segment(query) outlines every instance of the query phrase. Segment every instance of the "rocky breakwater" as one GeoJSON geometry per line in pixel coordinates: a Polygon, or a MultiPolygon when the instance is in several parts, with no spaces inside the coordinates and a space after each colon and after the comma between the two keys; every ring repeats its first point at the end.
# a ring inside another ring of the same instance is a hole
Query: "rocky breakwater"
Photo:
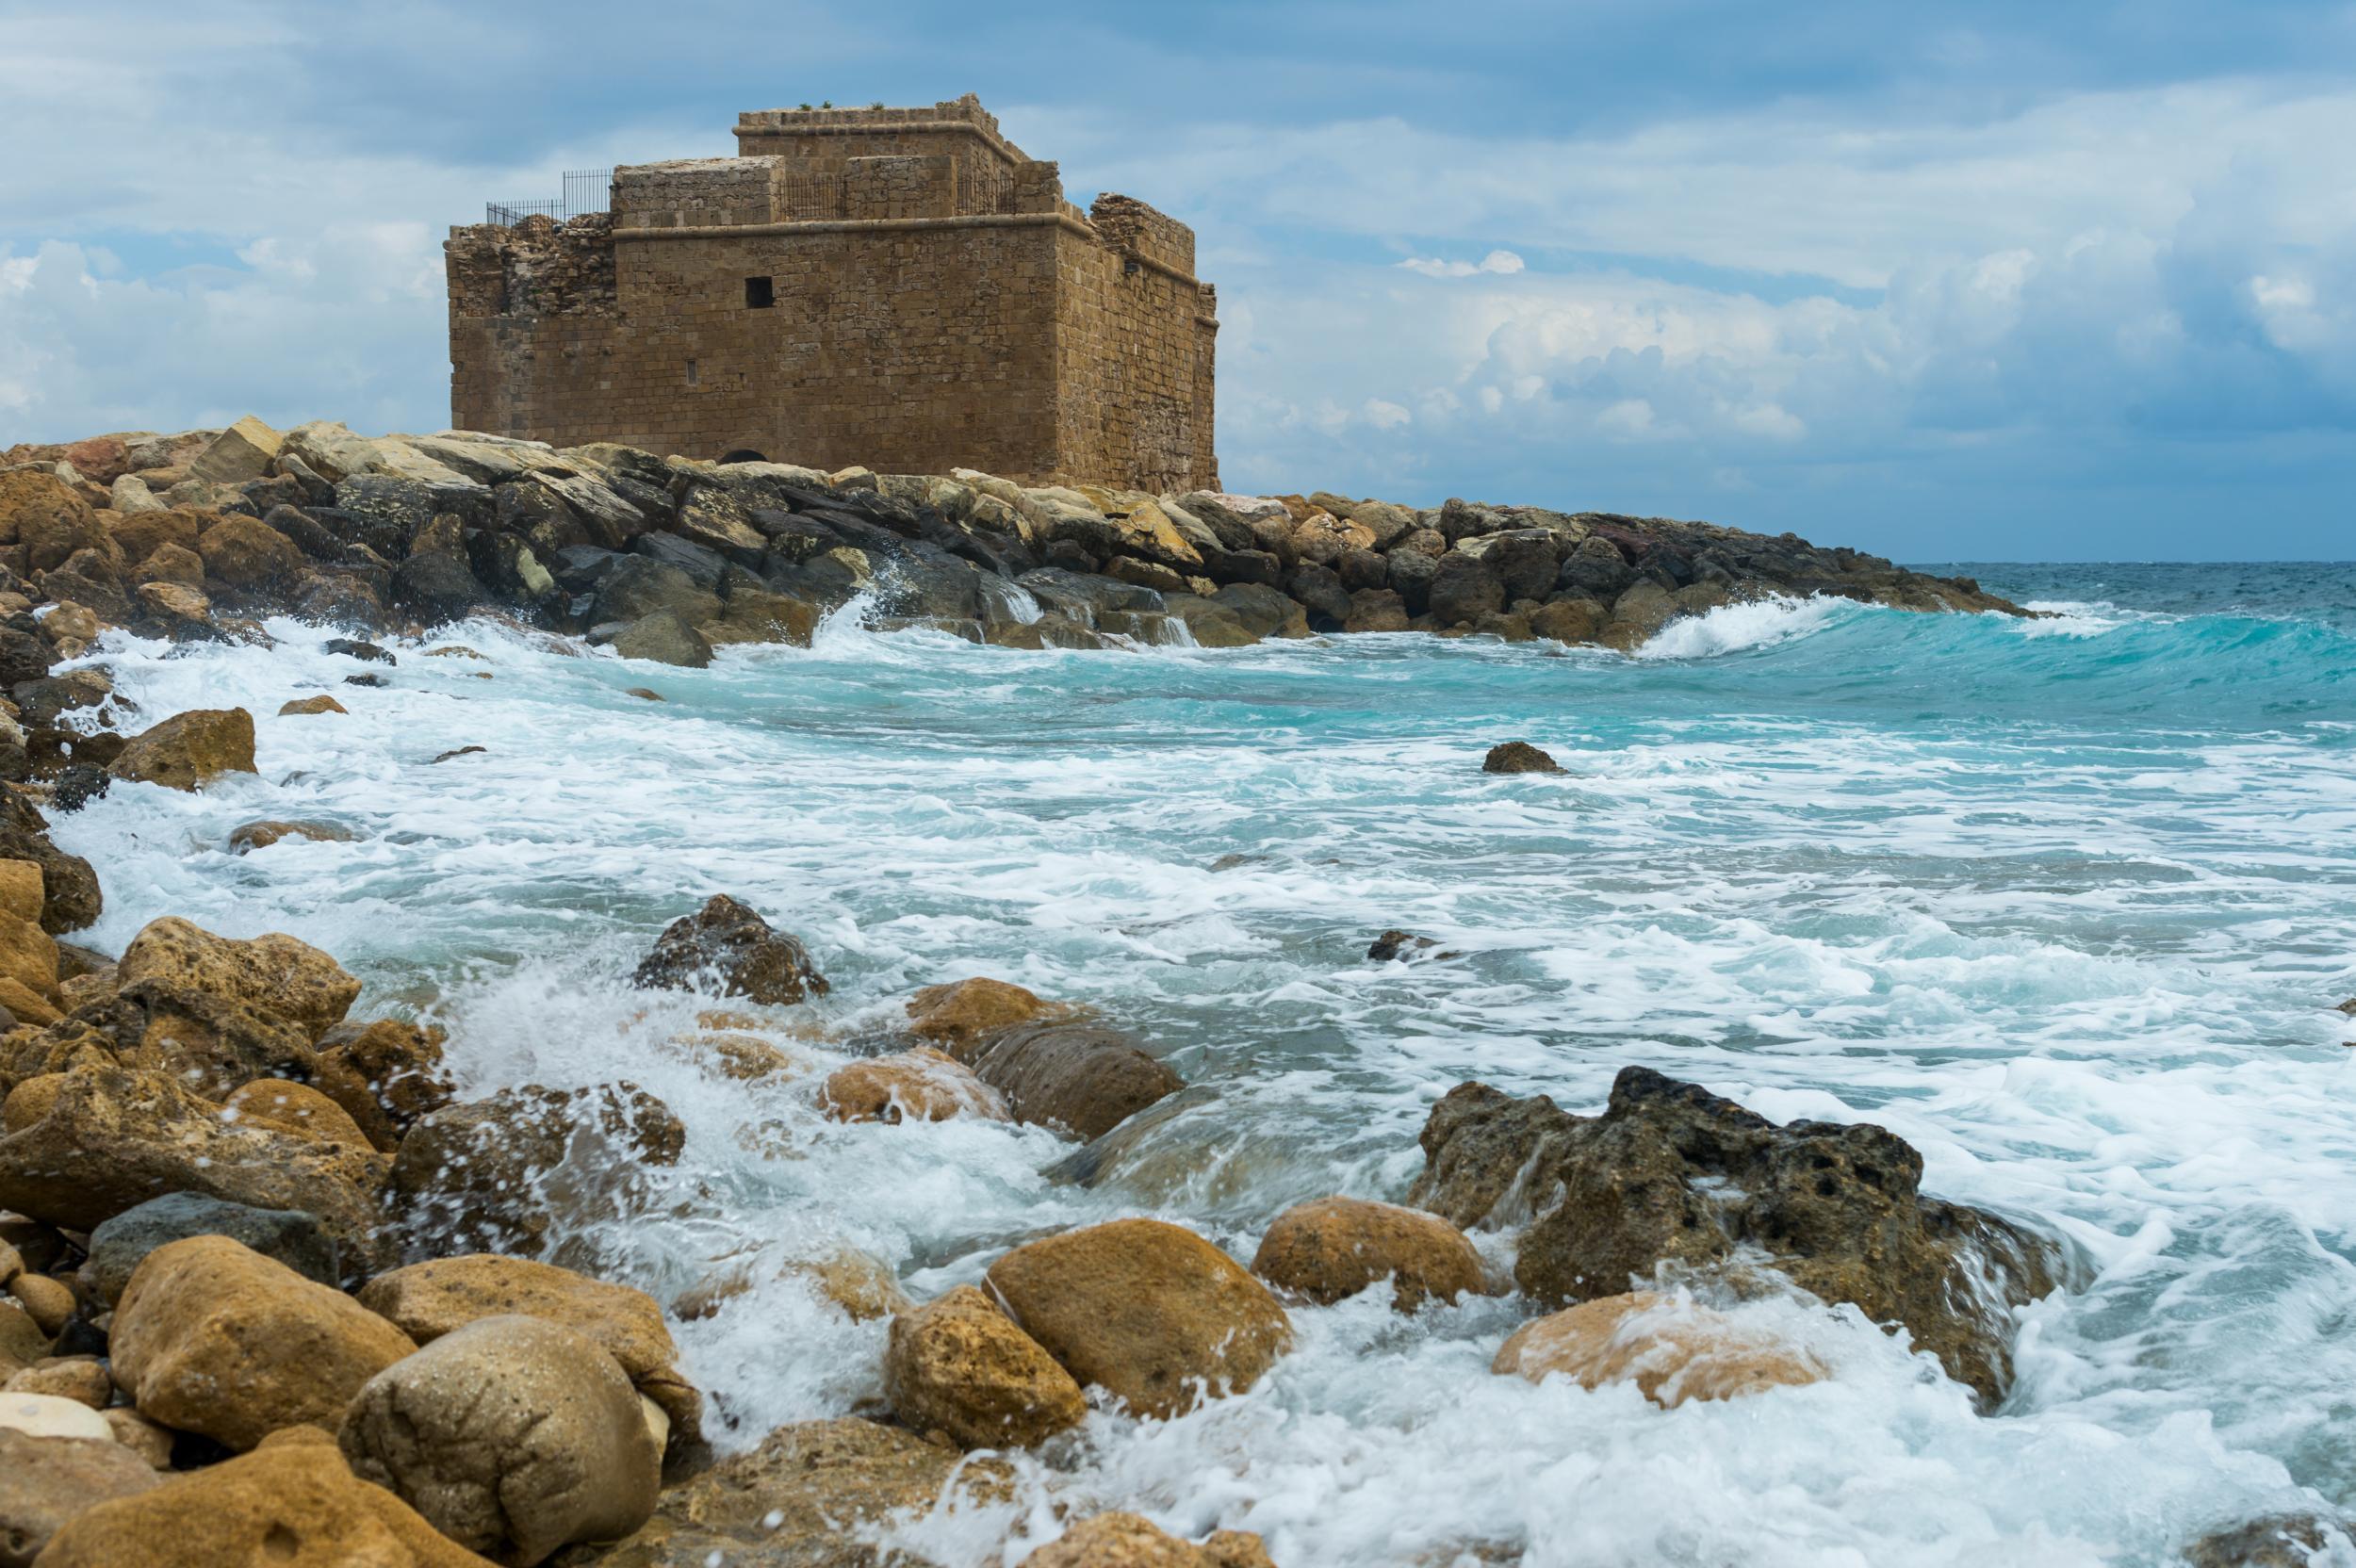
{"type": "MultiPolygon", "coordinates": [[[[877,628],[928,627],[1010,647],[1088,647],[1121,640],[1230,646],[1314,633],[1417,630],[1635,647],[1676,618],[1761,595],[1829,595],[1912,610],[2021,612],[1968,580],[1929,578],[1852,550],[1698,523],[1449,500],[1432,509],[1333,495],[1146,494],[1099,486],[1029,487],[967,469],[936,476],[819,471],[777,462],[712,463],[602,444],[563,449],[465,432],[368,438],[329,422],[279,432],[248,418],[226,430],[108,435],[0,453],[0,625],[18,638],[86,645],[106,624],[178,638],[258,637],[254,617],[283,612],[368,633],[495,612],[613,646],[626,656],[698,666],[728,642],[807,642],[821,616],[862,596],[877,628]]],[[[0,686],[39,678],[0,645],[0,686]]],[[[79,706],[104,695],[58,689],[35,706],[79,706]]],[[[36,754],[66,743],[28,736],[36,754]]]]}

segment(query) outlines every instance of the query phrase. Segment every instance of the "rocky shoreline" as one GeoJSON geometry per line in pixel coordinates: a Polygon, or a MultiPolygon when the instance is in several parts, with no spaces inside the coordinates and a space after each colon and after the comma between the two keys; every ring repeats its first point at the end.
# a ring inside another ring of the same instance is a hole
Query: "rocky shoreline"
{"type": "Polygon", "coordinates": [[[2025,612],[1965,579],[1932,579],[1859,552],[1705,524],[1451,500],[1433,510],[1336,496],[1151,495],[1096,486],[1031,488],[965,469],[940,477],[818,471],[777,463],[708,464],[604,444],[565,449],[461,432],[368,439],[332,423],[279,433],[248,418],[224,431],[117,434],[0,452],[0,564],[51,602],[79,605],[102,621],[176,638],[245,634],[239,619],[283,612],[368,634],[497,612],[666,663],[703,664],[715,644],[808,641],[820,616],[864,594],[877,628],[929,627],[1002,646],[1089,647],[1110,639],[1223,647],[1320,633],[1415,630],[1635,648],[1677,618],[1765,595],[1825,595],[1917,611],[2025,612]]]}
{"type": "MultiPolygon", "coordinates": [[[[685,1371],[670,1325],[707,1316],[760,1282],[729,1256],[664,1302],[550,1243],[567,1216],[655,1213],[686,1140],[678,1117],[623,1072],[594,1087],[458,1091],[469,1042],[399,1017],[354,1016],[364,988],[334,956],[289,935],[236,941],[164,916],[113,954],[73,941],[103,910],[105,870],[56,847],[47,822],[117,786],[198,791],[254,766],[251,713],[198,709],[118,735],[94,725],[110,687],[86,658],[107,627],[177,640],[267,639],[256,619],[288,613],[364,635],[488,613],[679,664],[706,662],[715,641],[807,641],[820,615],[865,592],[880,616],[1021,646],[1176,639],[1215,646],[1321,630],[1428,629],[1634,646],[1672,617],[1757,593],[1834,593],[1917,609],[2016,611],[1976,590],[1845,553],[1696,526],[1477,507],[1023,490],[975,474],[920,480],[544,449],[462,435],[367,441],[328,426],[279,434],[244,426],[185,437],[99,437],[0,472],[0,652],[13,716],[0,738],[0,1564],[613,1564],[619,1568],[879,1563],[868,1528],[940,1507],[985,1510],[1017,1486],[1009,1454],[1081,1466],[1092,1409],[1163,1419],[1247,1391],[1280,1368],[1311,1315],[1374,1289],[1402,1315],[1473,1297],[1517,1298],[1490,1375],[1633,1386],[1655,1404],[1759,1397],[1838,1375],[1809,1345],[1761,1330],[1743,1303],[1796,1291],[1896,1331],[1988,1411],[2010,1386],[2015,1310],[2075,1282],[2071,1252],[2036,1224],[1923,1195],[1920,1154],[1874,1125],[1772,1122],[1695,1086],[1629,1067],[1594,1117],[1467,1082],[1435,1103],[1420,1136],[1425,1168],[1398,1204],[1331,1194],[1277,1215],[1248,1263],[1179,1224],[1121,1218],[1006,1244],[973,1282],[917,1302],[883,1261],[843,1248],[783,1264],[851,1318],[889,1321],[880,1409],[712,1442],[712,1396],[685,1371]]],[[[787,1084],[818,1115],[889,1138],[907,1123],[963,1119],[1042,1126],[1068,1141],[1063,1179],[1093,1182],[1123,1159],[1123,1131],[1187,1087],[1144,1041],[1089,1006],[986,977],[941,976],[822,1075],[806,1056],[826,957],[742,901],[716,896],[665,928],[629,983],[691,1000],[696,1021],[655,1045],[720,1085],[787,1084]]],[[[1267,1544],[1234,1529],[1183,1541],[1133,1513],[1058,1519],[1029,1564],[1268,1568],[1267,1544]]],[[[2290,1562],[2331,1520],[2244,1520],[2184,1549],[2202,1568],[2290,1562]]],[[[350,637],[354,704],[399,655],[350,637]]],[[[1406,961],[1431,943],[1385,931],[1367,961],[1406,961]]],[[[280,710],[333,725],[344,703],[314,695],[280,710]]],[[[317,825],[258,821],[237,830],[255,845],[317,825]]],[[[1552,760],[1501,747],[1492,771],[1543,771],[1552,760]]]]}

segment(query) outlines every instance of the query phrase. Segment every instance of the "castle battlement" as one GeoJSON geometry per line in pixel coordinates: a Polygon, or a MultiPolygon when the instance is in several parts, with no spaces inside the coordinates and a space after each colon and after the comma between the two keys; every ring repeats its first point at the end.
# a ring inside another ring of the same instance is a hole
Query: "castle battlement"
{"type": "Polygon", "coordinates": [[[449,243],[454,424],[556,442],[609,438],[699,457],[744,449],[824,467],[860,460],[915,472],[971,466],[1027,481],[1115,481],[1147,486],[1216,487],[1212,436],[1216,293],[1195,277],[1192,231],[1133,197],[1104,194],[1086,213],[1065,199],[1056,164],[1026,157],[972,95],[927,107],[751,111],[738,118],[739,155],[623,166],[614,172],[611,217],[454,228],[449,243]]]}

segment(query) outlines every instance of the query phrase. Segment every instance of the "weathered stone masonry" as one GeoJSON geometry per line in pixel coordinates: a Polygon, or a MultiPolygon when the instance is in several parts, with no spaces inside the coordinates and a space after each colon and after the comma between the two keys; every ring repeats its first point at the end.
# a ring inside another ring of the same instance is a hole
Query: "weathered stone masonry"
{"type": "Polygon", "coordinates": [[[737,156],[618,168],[611,215],[453,228],[448,246],[454,426],[573,445],[603,440],[707,459],[740,449],[826,469],[855,464],[908,473],[973,466],[1027,482],[1116,482],[1152,492],[1219,488],[1213,436],[1216,290],[1195,279],[1192,231],[1138,201],[1107,193],[1086,213],[1064,200],[1055,163],[1027,158],[972,95],[926,108],[761,111],[740,116],[737,156]]]}

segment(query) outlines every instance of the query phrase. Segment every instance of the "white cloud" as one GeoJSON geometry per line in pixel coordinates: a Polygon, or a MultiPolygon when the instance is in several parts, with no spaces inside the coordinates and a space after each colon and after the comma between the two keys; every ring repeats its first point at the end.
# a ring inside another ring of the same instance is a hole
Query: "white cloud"
{"type": "Polygon", "coordinates": [[[1362,416],[1367,424],[1380,431],[1393,430],[1410,423],[1412,416],[1406,408],[1395,402],[1380,399],[1368,399],[1363,406],[1362,416]]]}
{"type": "Polygon", "coordinates": [[[1525,270],[1525,263],[1519,255],[1502,249],[1490,251],[1479,263],[1442,260],[1434,258],[1410,258],[1397,263],[1399,268],[1432,278],[1463,278],[1487,274],[1511,275],[1525,270]]]}

